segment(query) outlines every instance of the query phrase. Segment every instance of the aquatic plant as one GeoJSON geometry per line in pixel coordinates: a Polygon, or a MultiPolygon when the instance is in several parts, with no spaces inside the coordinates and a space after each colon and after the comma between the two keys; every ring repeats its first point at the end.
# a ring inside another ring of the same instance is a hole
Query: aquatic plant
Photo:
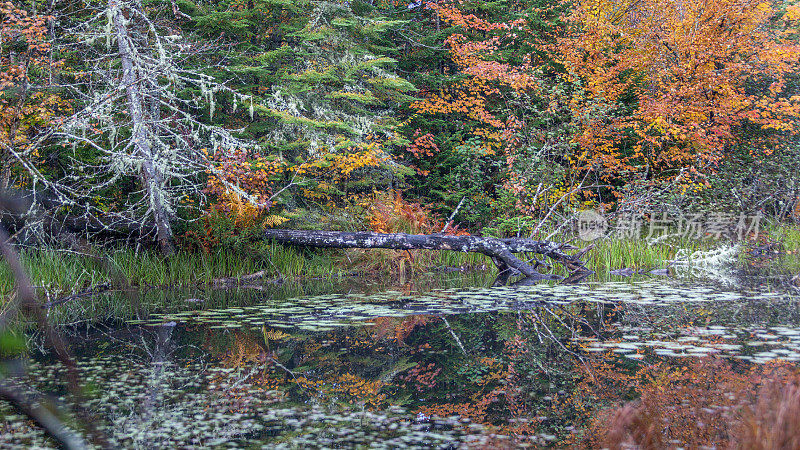
{"type": "Polygon", "coordinates": [[[741,247],[737,244],[730,244],[721,246],[717,248],[705,251],[701,250],[692,251],[688,249],[681,249],[676,253],[675,257],[672,261],[672,266],[678,276],[710,279],[725,284],[733,284],[735,280],[732,273],[732,269],[741,247]]]}

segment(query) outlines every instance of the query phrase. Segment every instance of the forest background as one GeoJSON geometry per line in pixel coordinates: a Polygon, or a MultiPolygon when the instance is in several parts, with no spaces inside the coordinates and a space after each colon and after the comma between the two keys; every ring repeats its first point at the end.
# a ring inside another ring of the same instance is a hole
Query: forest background
{"type": "Polygon", "coordinates": [[[698,213],[759,214],[780,225],[800,221],[800,150],[796,138],[800,108],[798,25],[800,7],[791,2],[750,0],[402,1],[322,1],[248,0],[214,1],[33,0],[0,5],[0,159],[0,190],[10,189],[22,194],[17,213],[2,219],[20,244],[86,248],[86,244],[133,242],[137,248],[200,253],[250,251],[264,227],[426,233],[439,232],[546,238],[565,232],[580,210],[595,209],[607,216],[698,213]]]}

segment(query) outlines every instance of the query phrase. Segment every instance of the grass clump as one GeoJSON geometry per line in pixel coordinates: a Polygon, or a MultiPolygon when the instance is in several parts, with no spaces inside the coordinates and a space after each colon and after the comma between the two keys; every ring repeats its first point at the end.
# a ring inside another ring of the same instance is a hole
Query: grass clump
{"type": "MultiPolygon", "coordinates": [[[[337,268],[336,258],[329,253],[316,252],[307,257],[299,250],[271,243],[260,243],[256,251],[246,254],[229,251],[219,248],[206,253],[200,252],[179,251],[167,258],[154,251],[136,251],[125,248],[107,250],[96,255],[91,255],[48,249],[26,250],[21,253],[21,261],[34,285],[49,297],[73,294],[89,287],[123,280],[132,287],[164,287],[201,284],[210,284],[219,278],[237,278],[263,270],[267,277],[277,277],[294,278],[339,275],[343,272],[337,268]]],[[[13,290],[14,280],[8,267],[3,261],[0,265],[0,294],[6,299],[13,290]]]]}

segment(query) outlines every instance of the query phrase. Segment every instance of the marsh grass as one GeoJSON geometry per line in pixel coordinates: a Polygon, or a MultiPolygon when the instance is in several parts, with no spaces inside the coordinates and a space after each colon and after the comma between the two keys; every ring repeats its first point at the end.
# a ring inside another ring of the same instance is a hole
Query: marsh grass
{"type": "MultiPolygon", "coordinates": [[[[301,249],[270,243],[247,256],[237,252],[218,250],[209,253],[180,251],[167,259],[154,252],[119,249],[108,251],[98,257],[54,250],[23,251],[22,259],[32,281],[46,296],[55,297],[73,294],[89,287],[124,279],[133,288],[169,287],[209,284],[220,278],[236,278],[263,270],[269,279],[280,276],[288,280],[322,277],[335,277],[356,274],[373,277],[404,278],[421,274],[457,270],[464,271],[478,270],[492,276],[497,271],[490,258],[480,254],[445,251],[413,250],[409,252],[380,249],[352,250],[301,249]]],[[[665,242],[652,245],[643,240],[599,240],[585,258],[587,265],[601,276],[612,270],[621,268],[648,269],[664,267],[680,248],[700,249],[704,244],[695,242],[665,242]]],[[[14,285],[10,272],[4,264],[0,264],[0,296],[9,296],[14,285]]],[[[533,260],[537,255],[521,255],[527,260],[533,260]]],[[[554,272],[561,273],[557,265],[554,272]]]]}
{"type": "MultiPolygon", "coordinates": [[[[263,270],[270,277],[293,278],[342,275],[343,269],[339,269],[337,255],[332,252],[305,252],[275,244],[269,244],[258,252],[247,255],[219,250],[208,253],[180,251],[166,259],[156,252],[125,249],[111,250],[97,256],[93,256],[49,249],[23,251],[21,258],[33,284],[50,296],[67,295],[78,292],[83,289],[123,278],[130,286],[138,288],[180,286],[212,283],[217,278],[236,278],[263,270]]],[[[12,292],[13,282],[10,271],[4,263],[0,263],[0,295],[6,297],[12,292]]]]}
{"type": "Polygon", "coordinates": [[[779,243],[782,248],[782,253],[775,263],[777,265],[784,270],[794,274],[800,273],[800,225],[794,224],[770,224],[765,227],[764,232],[767,240],[779,243]]]}
{"type": "MultiPolygon", "coordinates": [[[[157,253],[124,248],[108,250],[98,256],[93,256],[47,249],[23,251],[22,259],[34,285],[50,298],[72,294],[92,286],[115,281],[123,277],[132,288],[168,287],[210,284],[218,278],[236,278],[263,270],[268,278],[283,276],[287,281],[314,278],[338,277],[355,274],[363,276],[404,281],[411,276],[452,271],[479,271],[490,277],[496,274],[496,269],[490,258],[480,254],[445,251],[414,250],[409,252],[380,249],[351,249],[347,250],[305,249],[282,245],[272,242],[258,242],[247,252],[216,249],[207,253],[180,251],[167,259],[157,253]]],[[[649,270],[667,267],[678,251],[710,250],[722,244],[718,241],[673,238],[651,241],[644,239],[618,239],[604,238],[591,242],[571,242],[578,247],[595,246],[584,258],[587,266],[596,272],[595,279],[607,279],[611,270],[626,268],[649,270]]],[[[781,266],[784,271],[800,272],[800,226],[779,224],[766,226],[762,232],[768,241],[781,243],[786,253],[773,263],[781,266]]],[[[13,290],[13,280],[6,265],[0,262],[0,297],[7,298],[13,290]]],[[[543,259],[537,254],[520,255],[526,260],[543,259]]],[[[554,236],[554,241],[568,241],[570,236],[554,236]]],[[[552,271],[563,275],[565,271],[556,265],[552,271]]],[[[741,255],[740,262],[746,262],[746,255],[741,255]]]]}
{"type": "Polygon", "coordinates": [[[800,251],[800,225],[790,224],[775,224],[773,225],[768,225],[764,230],[769,237],[781,243],[786,251],[800,251]]]}
{"type": "Polygon", "coordinates": [[[665,268],[669,261],[673,260],[678,251],[684,249],[689,251],[704,250],[714,246],[714,242],[692,240],[684,238],[673,238],[654,242],[650,242],[645,239],[604,239],[596,241],[594,249],[587,255],[587,263],[597,271],[609,271],[622,268],[645,269],[665,268]]]}

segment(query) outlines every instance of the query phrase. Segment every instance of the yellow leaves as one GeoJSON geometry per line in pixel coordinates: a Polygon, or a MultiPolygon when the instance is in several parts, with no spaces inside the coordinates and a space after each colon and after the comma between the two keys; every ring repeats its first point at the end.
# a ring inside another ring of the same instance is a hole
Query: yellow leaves
{"type": "MultiPolygon", "coordinates": [[[[761,0],[638,0],[634,1],[582,0],[567,19],[571,27],[552,49],[567,68],[571,79],[581,82],[584,92],[577,91],[569,103],[579,130],[574,141],[589,151],[584,161],[601,162],[599,169],[613,176],[626,166],[656,162],[659,170],[697,164],[709,166],[724,155],[724,149],[736,140],[735,131],[746,119],[774,132],[795,133],[800,112],[797,99],[781,98],[784,87],[783,76],[798,69],[800,47],[780,37],[783,32],[770,22],[774,12],[770,4],[761,0]],[[772,78],[773,84],[757,98],[750,98],[743,87],[754,78],[772,78]],[[637,96],[635,111],[615,116],[611,114],[623,94],[637,96]],[[630,156],[620,157],[620,149],[634,149],[630,156]],[[633,136],[634,143],[626,142],[623,136],[633,136]]],[[[800,18],[800,9],[793,5],[787,8],[787,19],[800,18]]],[[[594,171],[599,167],[584,165],[594,171]]]]}
{"type": "Polygon", "coordinates": [[[0,103],[0,145],[0,158],[3,164],[12,164],[5,149],[12,148],[33,158],[38,158],[37,148],[31,145],[31,137],[39,133],[40,129],[57,121],[57,115],[70,113],[70,104],[57,95],[41,91],[35,76],[45,73],[49,73],[61,66],[61,61],[51,59],[49,54],[50,44],[47,35],[47,23],[52,17],[29,13],[10,2],[2,2],[0,6],[0,44],[4,50],[0,56],[0,89],[3,93],[0,103]]]}
{"type": "Polygon", "coordinates": [[[261,208],[245,200],[238,194],[231,191],[227,190],[219,196],[219,201],[222,206],[235,217],[235,221],[240,225],[247,226],[253,223],[261,213],[261,208]]]}
{"type": "Polygon", "coordinates": [[[265,218],[263,223],[265,227],[270,227],[270,228],[279,226],[288,221],[289,219],[285,217],[278,215],[269,215],[265,218]]]}
{"type": "Polygon", "coordinates": [[[796,4],[792,4],[785,9],[785,14],[784,19],[791,21],[795,21],[800,20],[800,5],[796,4]]]}
{"type": "Polygon", "coordinates": [[[382,406],[386,401],[386,394],[380,392],[386,384],[379,380],[369,381],[357,375],[349,373],[335,375],[317,380],[312,380],[304,376],[298,376],[295,380],[299,385],[306,389],[325,395],[333,397],[341,397],[340,400],[360,403],[370,407],[375,407],[382,406]]]}
{"type": "Polygon", "coordinates": [[[665,127],[666,123],[663,117],[657,117],[656,119],[649,124],[648,128],[649,128],[658,132],[659,133],[664,133],[665,131],[665,127]]]}
{"type": "Polygon", "coordinates": [[[262,334],[264,338],[265,342],[268,341],[279,341],[288,339],[292,337],[290,334],[283,332],[279,330],[267,330],[266,325],[262,325],[262,334]]]}

